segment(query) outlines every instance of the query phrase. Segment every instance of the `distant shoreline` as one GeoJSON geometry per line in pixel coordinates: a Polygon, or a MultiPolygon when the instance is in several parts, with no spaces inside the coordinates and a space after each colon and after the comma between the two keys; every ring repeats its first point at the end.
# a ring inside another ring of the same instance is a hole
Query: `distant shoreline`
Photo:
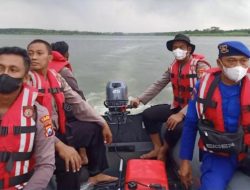
{"type": "Polygon", "coordinates": [[[214,29],[196,30],[191,31],[191,30],[182,31],[170,32],[162,32],[142,33],[133,33],[113,32],[115,33],[107,32],[97,32],[79,31],[59,30],[34,29],[22,28],[7,28],[3,29],[0,29],[0,34],[9,35],[97,35],[118,36],[173,36],[178,33],[183,33],[187,34],[191,36],[250,36],[250,29],[246,29],[228,30],[221,30],[218,28],[214,29]]]}

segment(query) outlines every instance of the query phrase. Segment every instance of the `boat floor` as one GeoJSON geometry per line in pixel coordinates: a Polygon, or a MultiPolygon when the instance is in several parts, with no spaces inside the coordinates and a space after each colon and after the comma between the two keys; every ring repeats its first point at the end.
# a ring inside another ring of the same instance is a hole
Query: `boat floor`
{"type": "MultiPolygon", "coordinates": [[[[82,177],[81,175],[82,183],[81,190],[88,190],[92,189],[99,190],[107,190],[124,189],[125,186],[126,164],[129,159],[133,159],[138,158],[144,153],[149,152],[152,148],[152,144],[150,139],[142,123],[142,117],[140,113],[136,115],[128,115],[126,118],[126,122],[122,123],[123,119],[114,117],[113,115],[111,120],[109,117],[105,116],[104,117],[109,123],[113,136],[113,143],[106,146],[107,156],[109,167],[104,173],[115,176],[120,177],[120,181],[114,182],[116,183],[103,184],[93,187],[88,185],[86,182],[88,178],[88,173],[86,167],[82,171],[82,177]],[[120,162],[121,157],[123,160],[123,166],[122,172],[119,172],[120,162]]],[[[179,143],[177,143],[171,154],[167,156],[168,160],[166,162],[166,168],[169,186],[169,190],[180,190],[184,189],[178,177],[178,167],[179,161],[178,157],[179,147],[179,143]]],[[[227,190],[238,189],[238,184],[241,184],[241,190],[249,189],[250,183],[250,177],[245,175],[240,172],[237,172],[234,177],[227,190]]],[[[189,189],[197,190],[199,185],[199,167],[198,154],[196,149],[193,157],[195,158],[192,163],[194,176],[197,182],[189,189]]],[[[47,189],[48,190],[52,190],[56,189],[55,179],[53,179],[47,189]]]]}

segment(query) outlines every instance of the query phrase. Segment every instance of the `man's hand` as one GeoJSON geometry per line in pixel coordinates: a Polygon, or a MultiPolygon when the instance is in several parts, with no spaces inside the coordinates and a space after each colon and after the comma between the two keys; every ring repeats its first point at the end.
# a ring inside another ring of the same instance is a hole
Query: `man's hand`
{"type": "Polygon", "coordinates": [[[179,173],[180,179],[181,181],[184,185],[187,190],[189,186],[192,185],[192,170],[189,160],[182,160],[181,163],[179,173]]]}
{"type": "Polygon", "coordinates": [[[65,165],[66,171],[70,172],[69,171],[70,165],[73,171],[74,172],[79,171],[81,167],[81,158],[77,151],[72,147],[67,145],[60,141],[56,143],[55,148],[61,158],[65,161],[65,165]]]}
{"type": "Polygon", "coordinates": [[[102,131],[105,145],[107,142],[107,144],[111,144],[112,142],[112,133],[108,124],[106,122],[105,125],[104,124],[102,131]]]}
{"type": "Polygon", "coordinates": [[[179,113],[173,114],[168,118],[168,119],[166,123],[166,126],[168,130],[174,130],[174,129],[178,123],[179,123],[183,120],[184,116],[185,115],[181,112],[177,112],[179,113]]]}
{"type": "Polygon", "coordinates": [[[140,102],[139,98],[135,98],[131,100],[130,99],[130,104],[133,108],[137,108],[139,106],[140,102]]]}

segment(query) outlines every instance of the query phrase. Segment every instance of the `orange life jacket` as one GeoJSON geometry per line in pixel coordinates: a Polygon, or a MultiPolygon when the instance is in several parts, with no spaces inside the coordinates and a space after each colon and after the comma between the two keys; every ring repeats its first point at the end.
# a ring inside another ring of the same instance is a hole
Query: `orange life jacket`
{"type": "Polygon", "coordinates": [[[31,78],[31,85],[38,89],[39,94],[38,95],[37,101],[42,105],[47,108],[51,116],[53,107],[52,106],[52,96],[54,97],[56,105],[57,105],[57,110],[59,118],[58,121],[59,126],[59,130],[63,135],[65,132],[65,124],[66,120],[64,108],[64,104],[65,100],[64,95],[62,91],[61,84],[58,80],[56,76],[57,75],[56,71],[52,70],[53,69],[48,69],[47,74],[47,80],[45,80],[44,76],[41,75],[36,72],[29,72],[29,74],[31,78]]]}
{"type": "Polygon", "coordinates": [[[33,148],[36,130],[36,124],[33,118],[34,108],[33,106],[37,96],[37,90],[33,88],[26,85],[23,85],[22,91],[15,101],[4,115],[3,115],[0,128],[0,189],[13,189],[20,188],[25,185],[32,175],[34,166],[33,148]]]}
{"type": "MultiPolygon", "coordinates": [[[[222,100],[220,91],[218,85],[216,87],[213,94],[211,99],[209,100],[205,97],[207,97],[208,90],[210,89],[211,85],[214,80],[216,75],[221,73],[221,70],[218,68],[213,68],[215,69],[210,69],[202,79],[201,78],[200,84],[196,106],[198,115],[199,118],[206,119],[213,122],[215,129],[221,132],[225,131],[223,115],[222,104],[222,100]],[[205,113],[203,113],[204,111],[204,102],[208,103],[207,104],[206,108],[205,113]]],[[[250,146],[250,89],[250,72],[248,71],[247,75],[242,79],[241,88],[241,98],[240,103],[241,109],[240,126],[242,126],[245,133],[244,137],[244,141],[246,145],[250,146]]],[[[200,138],[199,142],[199,146],[201,149],[206,151],[206,149],[203,144],[203,143],[200,138]]]]}
{"type": "Polygon", "coordinates": [[[181,63],[176,60],[171,64],[170,69],[171,80],[173,91],[174,96],[173,103],[173,107],[179,107],[183,108],[187,105],[196,82],[197,82],[197,63],[199,62],[203,62],[209,66],[210,67],[209,63],[206,62],[203,55],[193,54],[191,58],[188,63],[187,63],[182,67],[181,72],[179,71],[181,64],[181,63]]]}
{"type": "Polygon", "coordinates": [[[66,67],[70,69],[72,72],[72,67],[69,62],[65,59],[63,55],[62,56],[59,52],[55,51],[52,51],[52,54],[53,58],[51,62],[49,63],[48,67],[49,69],[53,69],[57,72],[59,73],[64,67],[66,67]]]}

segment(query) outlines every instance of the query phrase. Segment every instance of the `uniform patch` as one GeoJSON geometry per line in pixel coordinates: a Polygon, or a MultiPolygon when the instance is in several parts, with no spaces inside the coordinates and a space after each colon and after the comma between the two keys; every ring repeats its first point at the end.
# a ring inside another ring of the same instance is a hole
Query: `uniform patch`
{"type": "Polygon", "coordinates": [[[52,126],[52,125],[45,127],[45,136],[48,137],[52,136],[54,133],[52,126]]]}
{"type": "Polygon", "coordinates": [[[45,136],[48,137],[52,136],[54,133],[52,125],[51,119],[49,115],[46,115],[41,118],[40,119],[41,123],[43,124],[44,132],[45,136]]]}
{"type": "Polygon", "coordinates": [[[27,118],[31,118],[32,117],[34,113],[34,109],[33,106],[23,106],[23,116],[27,118]]]}

